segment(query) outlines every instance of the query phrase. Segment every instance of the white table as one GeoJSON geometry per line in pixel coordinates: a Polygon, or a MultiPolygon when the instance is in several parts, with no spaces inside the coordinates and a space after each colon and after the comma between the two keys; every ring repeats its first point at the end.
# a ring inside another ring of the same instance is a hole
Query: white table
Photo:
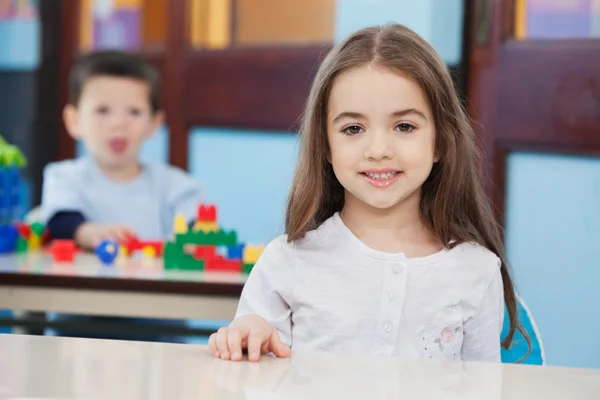
{"type": "Polygon", "coordinates": [[[213,358],[205,347],[186,345],[10,335],[0,335],[0,399],[40,399],[51,400],[66,399],[155,400],[204,399],[368,399],[412,399],[533,400],[600,400],[600,371],[511,365],[341,356],[292,352],[291,359],[273,359],[265,356],[259,363],[234,363],[213,358]]]}
{"type": "Polygon", "coordinates": [[[227,320],[233,318],[246,276],[242,274],[222,273],[206,273],[190,271],[164,271],[160,259],[150,263],[139,259],[133,259],[121,266],[104,266],[93,254],[77,254],[74,263],[54,263],[49,254],[39,252],[20,255],[0,255],[0,309],[10,309],[27,312],[51,312],[105,316],[175,319],[198,319],[227,320]]]}

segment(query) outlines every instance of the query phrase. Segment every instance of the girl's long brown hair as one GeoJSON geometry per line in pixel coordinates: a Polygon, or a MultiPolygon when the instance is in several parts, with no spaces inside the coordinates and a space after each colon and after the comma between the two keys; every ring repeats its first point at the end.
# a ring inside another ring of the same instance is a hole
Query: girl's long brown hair
{"type": "Polygon", "coordinates": [[[300,130],[301,150],[288,202],[286,214],[286,231],[289,242],[302,238],[307,232],[316,228],[335,213],[341,211],[344,204],[344,189],[338,181],[328,160],[329,148],[327,138],[327,106],[330,92],[336,77],[344,71],[371,63],[397,71],[409,76],[421,87],[431,108],[436,127],[436,152],[440,158],[423,186],[420,207],[423,220],[430,230],[445,244],[452,247],[464,242],[476,242],[493,252],[500,258],[505,301],[510,323],[508,334],[502,342],[503,348],[508,348],[518,328],[531,347],[529,337],[518,321],[517,302],[503,244],[501,230],[489,201],[484,192],[480,172],[481,156],[476,144],[476,136],[456,92],[448,68],[431,46],[417,34],[404,26],[395,24],[362,29],[334,47],[326,57],[317,73],[306,105],[300,130]]]}

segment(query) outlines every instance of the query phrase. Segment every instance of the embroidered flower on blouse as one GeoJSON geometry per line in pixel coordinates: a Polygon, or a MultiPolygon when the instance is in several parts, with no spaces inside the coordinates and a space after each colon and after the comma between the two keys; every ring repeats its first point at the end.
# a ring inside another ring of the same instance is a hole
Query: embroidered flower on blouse
{"type": "Polygon", "coordinates": [[[434,342],[438,344],[441,352],[442,350],[443,352],[444,344],[448,345],[452,344],[455,338],[457,332],[459,332],[461,328],[457,327],[453,329],[449,327],[445,327],[440,333],[440,337],[435,339],[434,342]]]}

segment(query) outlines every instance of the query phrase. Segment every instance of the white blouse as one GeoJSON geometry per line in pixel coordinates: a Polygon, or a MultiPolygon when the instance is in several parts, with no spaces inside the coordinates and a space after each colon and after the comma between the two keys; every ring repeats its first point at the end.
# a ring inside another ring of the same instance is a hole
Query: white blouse
{"type": "Polygon", "coordinates": [[[287,243],[286,236],[280,236],[268,245],[250,275],[242,293],[236,317],[257,313],[277,329],[283,341],[294,349],[401,357],[434,358],[500,362],[500,342],[504,313],[504,300],[499,257],[480,245],[465,243],[423,258],[406,258],[402,253],[396,254],[377,251],[366,246],[345,226],[337,213],[300,241],[287,243]]]}

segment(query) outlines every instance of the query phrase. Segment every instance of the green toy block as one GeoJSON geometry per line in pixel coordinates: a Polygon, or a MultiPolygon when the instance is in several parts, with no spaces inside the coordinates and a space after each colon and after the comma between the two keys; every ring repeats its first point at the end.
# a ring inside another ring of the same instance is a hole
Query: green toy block
{"type": "Polygon", "coordinates": [[[245,274],[250,274],[255,264],[243,264],[242,268],[242,272],[245,274]]]}
{"type": "Polygon", "coordinates": [[[210,232],[206,233],[201,231],[196,232],[190,231],[184,234],[180,234],[176,235],[176,244],[188,244],[222,246],[235,246],[237,242],[237,234],[234,230],[227,232],[228,231],[210,232]]]}
{"type": "Polygon", "coordinates": [[[166,242],[165,246],[163,258],[165,270],[179,270],[202,271],[204,268],[204,260],[196,260],[190,255],[183,253],[183,243],[166,242]]]}
{"type": "Polygon", "coordinates": [[[192,257],[193,256],[186,255],[183,262],[182,267],[181,269],[189,271],[203,271],[204,269],[204,260],[197,260],[192,257]]]}
{"type": "Polygon", "coordinates": [[[21,237],[20,236],[17,240],[17,242],[16,251],[19,253],[23,253],[28,251],[28,244],[27,240],[21,237]]]}
{"type": "Polygon", "coordinates": [[[37,222],[36,222],[31,225],[31,229],[35,235],[40,236],[40,237],[43,235],[45,228],[41,223],[37,222]]]}
{"type": "Polygon", "coordinates": [[[21,168],[25,166],[27,161],[20,149],[13,145],[9,145],[1,135],[0,137],[0,166],[15,166],[21,168]]]}

